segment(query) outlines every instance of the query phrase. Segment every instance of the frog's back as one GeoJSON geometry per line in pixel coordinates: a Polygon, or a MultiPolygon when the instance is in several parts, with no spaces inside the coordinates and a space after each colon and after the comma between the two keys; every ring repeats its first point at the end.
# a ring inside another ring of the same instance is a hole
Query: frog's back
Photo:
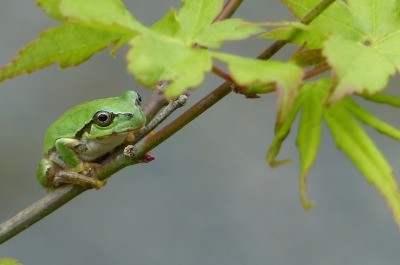
{"type": "Polygon", "coordinates": [[[44,152],[46,153],[53,147],[56,140],[60,138],[71,138],[75,137],[76,132],[79,131],[79,127],[83,127],[85,124],[84,117],[86,117],[85,112],[90,111],[86,108],[82,108],[78,106],[74,108],[67,111],[52,124],[49,127],[46,132],[44,140],[44,152]]]}

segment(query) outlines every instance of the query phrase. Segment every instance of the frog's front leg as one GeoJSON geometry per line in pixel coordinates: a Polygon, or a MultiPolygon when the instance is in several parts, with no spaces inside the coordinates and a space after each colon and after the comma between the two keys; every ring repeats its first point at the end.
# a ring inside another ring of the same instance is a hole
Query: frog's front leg
{"type": "MultiPolygon", "coordinates": [[[[85,153],[87,149],[86,145],[75,139],[71,138],[59,138],[55,143],[55,147],[63,163],[65,163],[64,170],[61,170],[56,173],[54,179],[54,185],[56,186],[62,184],[73,184],[82,186],[86,187],[90,187],[98,189],[105,185],[106,181],[100,181],[95,173],[95,163],[90,163],[82,161],[79,155],[85,153]],[[83,172],[91,173],[89,174],[80,174],[83,172]]],[[[53,161],[56,163],[58,161],[53,161]]]]}
{"type": "MultiPolygon", "coordinates": [[[[77,172],[81,172],[86,170],[90,167],[88,163],[84,163],[78,154],[80,153],[84,153],[87,149],[85,145],[81,144],[78,140],[71,138],[61,138],[56,140],[55,147],[63,163],[65,163],[65,166],[61,166],[67,168],[72,171],[77,172]]],[[[53,162],[58,163],[58,160],[53,162]]]]}
{"type": "Polygon", "coordinates": [[[54,179],[55,173],[54,163],[50,160],[46,158],[43,158],[40,162],[37,168],[36,172],[36,176],[38,180],[43,187],[51,187],[53,179],[54,179]]]}

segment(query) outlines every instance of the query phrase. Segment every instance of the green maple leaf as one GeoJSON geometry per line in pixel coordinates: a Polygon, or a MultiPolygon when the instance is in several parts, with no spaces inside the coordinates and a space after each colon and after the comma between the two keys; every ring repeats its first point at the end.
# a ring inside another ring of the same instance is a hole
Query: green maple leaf
{"type": "Polygon", "coordinates": [[[130,41],[131,49],[128,54],[128,70],[135,75],[138,81],[145,86],[154,87],[159,80],[165,80],[170,82],[165,92],[166,97],[172,99],[188,89],[195,89],[204,79],[205,73],[211,71],[213,53],[204,49],[197,49],[194,45],[199,44],[208,48],[220,48],[225,40],[237,40],[246,38],[263,30],[258,26],[239,19],[229,19],[216,23],[212,23],[222,8],[223,0],[207,0],[195,1],[186,0],[178,11],[172,9],[150,28],[156,33],[145,34],[130,41]]]}
{"type": "MultiPolygon", "coordinates": [[[[356,102],[346,102],[346,100],[335,104],[324,112],[324,118],[330,130],[336,144],[353,162],[365,177],[368,182],[373,185],[379,190],[381,194],[386,200],[393,213],[395,221],[400,225],[400,195],[397,183],[393,175],[393,171],[391,167],[374,143],[356,121],[353,110],[356,102]]],[[[399,131],[387,124],[380,121],[364,110],[362,110],[356,117],[360,119],[360,115],[367,115],[367,117],[363,117],[361,121],[364,122],[372,117],[372,120],[379,121],[373,124],[375,129],[382,132],[390,131],[398,139],[399,131]]],[[[358,105],[356,108],[360,108],[358,105]]]]}
{"type": "Polygon", "coordinates": [[[83,22],[94,22],[97,24],[124,27],[136,31],[145,30],[145,27],[136,20],[125,7],[122,1],[118,0],[87,0],[83,1],[79,0],[37,0],[36,2],[38,6],[42,7],[47,14],[52,18],[66,22],[73,20],[83,22]]]}
{"type": "MultiPolygon", "coordinates": [[[[396,9],[400,3],[398,0],[379,1],[369,0],[349,0],[335,2],[308,26],[300,26],[295,23],[289,23],[284,27],[265,35],[265,37],[284,39],[296,44],[305,43],[309,48],[322,49],[334,73],[334,80],[329,101],[333,103],[348,94],[357,93],[363,93],[372,94],[382,90],[386,87],[390,76],[400,69],[400,24],[400,16],[396,9]]],[[[284,0],[296,17],[301,18],[318,4],[319,0],[284,0]]]]}
{"type": "Polygon", "coordinates": [[[38,6],[42,7],[48,16],[58,20],[64,20],[64,18],[60,11],[59,6],[61,0],[37,0],[36,3],[38,6]]]}
{"type": "Polygon", "coordinates": [[[47,14],[52,17],[67,22],[57,27],[44,31],[37,40],[28,45],[20,51],[19,55],[10,63],[0,69],[0,82],[7,78],[12,78],[22,73],[29,73],[48,66],[57,63],[62,67],[75,66],[85,61],[95,53],[102,50],[115,43],[114,51],[140,32],[147,29],[134,19],[119,0],[89,0],[85,1],[67,0],[37,0],[39,6],[43,7],[47,14]]]}
{"type": "Polygon", "coordinates": [[[180,24],[179,37],[182,41],[190,45],[194,42],[194,38],[202,31],[208,26],[209,26],[222,9],[223,4],[223,0],[198,0],[194,1],[184,0],[182,8],[179,11],[177,18],[180,24]]]}
{"type": "Polygon", "coordinates": [[[214,23],[212,22],[222,9],[223,4],[223,0],[211,0],[189,1],[187,0],[183,2],[183,6],[179,11],[177,17],[180,27],[178,34],[178,38],[189,45],[198,44],[208,48],[221,48],[223,41],[230,40],[239,40],[247,38],[252,35],[259,33],[264,30],[262,28],[254,24],[245,21],[241,19],[228,19],[214,23]],[[194,21],[193,18],[197,18],[194,21]]]}
{"type": "Polygon", "coordinates": [[[60,13],[65,17],[71,20],[74,20],[82,22],[88,22],[103,26],[112,26],[114,31],[116,26],[130,30],[134,32],[146,32],[148,29],[135,19],[129,11],[128,11],[120,0],[84,0],[86,1],[78,0],[60,0],[59,7],[60,13]]]}
{"type": "Polygon", "coordinates": [[[390,95],[381,93],[377,93],[372,95],[367,95],[363,94],[359,95],[367,100],[382,104],[386,104],[395,107],[400,107],[400,98],[395,96],[390,95]]]}
{"type": "MultiPolygon", "coordinates": [[[[344,98],[340,101],[328,107],[325,103],[327,99],[330,86],[330,79],[324,78],[315,82],[305,83],[301,86],[299,93],[286,119],[278,129],[267,154],[267,159],[271,166],[277,166],[289,160],[277,160],[283,141],[288,135],[297,115],[301,111],[297,141],[300,158],[300,177],[301,199],[306,210],[313,205],[306,197],[306,177],[315,160],[321,140],[321,122],[325,120],[337,146],[346,154],[365,177],[368,182],[375,186],[386,200],[394,215],[396,221],[400,226],[400,193],[390,165],[358,122],[359,121],[396,140],[400,140],[400,131],[392,126],[374,116],[349,97],[344,98]]],[[[374,96],[376,102],[390,104],[396,106],[400,105],[400,98],[386,95],[379,94],[374,96]]]]}
{"type": "Polygon", "coordinates": [[[252,23],[247,22],[241,19],[228,19],[214,23],[212,22],[222,9],[223,0],[199,0],[201,1],[186,0],[178,11],[172,9],[159,21],[152,26],[152,29],[159,33],[176,39],[188,46],[192,46],[196,43],[208,48],[220,48],[225,40],[239,40],[247,38],[252,35],[262,32],[262,28],[252,23]]]}
{"type": "Polygon", "coordinates": [[[201,32],[194,38],[194,42],[199,44],[205,47],[212,48],[220,48],[225,40],[239,40],[247,38],[252,35],[257,34],[265,30],[253,24],[245,21],[241,19],[227,19],[222,21],[217,22],[210,25],[201,32]]]}
{"type": "Polygon", "coordinates": [[[61,67],[74,66],[79,64],[91,57],[94,53],[104,49],[121,38],[122,34],[92,28],[78,23],[69,23],[50,29],[41,34],[39,39],[26,46],[12,62],[0,69],[0,82],[7,78],[12,78],[22,73],[29,73],[53,64],[58,63],[61,67]]]}
{"type": "Polygon", "coordinates": [[[204,78],[205,73],[211,71],[212,61],[212,54],[204,49],[200,50],[196,48],[198,44],[208,48],[220,48],[225,40],[239,40],[261,32],[263,28],[239,19],[230,19],[216,23],[212,22],[222,9],[223,0],[184,0],[182,8],[178,11],[172,9],[159,21],[151,27],[146,27],[136,20],[123,4],[121,0],[37,0],[38,5],[42,7],[49,16],[62,21],[64,24],[44,32],[37,41],[30,44],[22,50],[17,58],[0,70],[0,81],[10,78],[25,72],[29,73],[58,62],[61,67],[78,65],[94,54],[110,45],[114,45],[111,51],[112,55],[122,46],[129,42],[132,47],[128,54],[128,69],[144,86],[154,86],[158,81],[163,80],[169,81],[170,85],[166,89],[165,95],[169,98],[175,97],[187,89],[192,89],[200,85],[204,78]]]}
{"type": "Polygon", "coordinates": [[[297,139],[297,143],[300,159],[300,180],[301,200],[305,208],[308,209],[314,204],[307,199],[306,184],[306,180],[308,173],[315,161],[318,149],[320,145],[322,132],[322,117],[324,109],[324,104],[327,94],[326,86],[330,83],[328,79],[322,79],[317,82],[306,84],[301,88],[302,97],[299,99],[302,101],[301,112],[301,117],[299,123],[299,127],[297,139]]]}
{"type": "Polygon", "coordinates": [[[384,89],[387,85],[389,77],[395,73],[396,67],[392,59],[382,53],[378,48],[368,47],[356,42],[350,41],[334,35],[325,43],[323,53],[327,58],[328,63],[332,66],[335,76],[334,80],[335,84],[331,93],[330,101],[333,102],[338,100],[347,94],[351,94],[355,92],[362,93],[372,94],[384,89]]]}
{"type": "Polygon", "coordinates": [[[186,89],[200,85],[204,77],[204,73],[210,71],[212,66],[211,56],[209,52],[205,50],[191,48],[167,38],[156,35],[143,35],[131,40],[132,47],[128,54],[128,68],[136,77],[139,82],[145,86],[149,87],[154,86],[161,80],[172,81],[165,92],[166,98],[173,98],[181,94],[186,89]]]}
{"type": "Polygon", "coordinates": [[[282,160],[277,160],[282,144],[290,132],[291,127],[301,109],[301,115],[297,140],[297,144],[300,156],[300,174],[301,200],[306,210],[312,206],[312,202],[309,202],[306,196],[306,177],[312,165],[314,164],[319,146],[321,141],[321,129],[322,115],[327,94],[327,88],[329,85],[329,79],[321,79],[316,82],[310,83],[304,83],[301,87],[298,95],[295,100],[294,104],[287,117],[280,127],[275,132],[275,136],[271,144],[267,154],[267,160],[272,167],[280,165],[289,161],[288,159],[282,160]]]}
{"type": "MultiPolygon", "coordinates": [[[[332,4],[320,15],[309,24],[317,29],[325,35],[328,36],[332,34],[338,34],[344,38],[356,41],[363,39],[363,32],[365,31],[359,29],[360,25],[358,24],[366,21],[359,21],[356,14],[362,9],[366,8],[370,9],[372,0],[351,0],[349,1],[336,1],[332,4]],[[353,8],[353,4],[355,4],[354,10],[353,8]]],[[[289,8],[292,13],[300,20],[321,2],[318,0],[282,0],[289,8]]]]}
{"type": "Polygon", "coordinates": [[[180,28],[180,23],[179,23],[176,10],[172,8],[166,15],[154,24],[151,27],[152,30],[158,33],[169,37],[176,38],[180,28]]]}
{"type": "MultiPolygon", "coordinates": [[[[379,132],[383,134],[396,140],[400,140],[400,131],[396,128],[377,118],[367,111],[354,101],[348,98],[346,98],[343,103],[348,111],[353,115],[360,121],[365,124],[373,128],[379,132]]],[[[382,95],[383,97],[395,99],[398,102],[400,102],[400,98],[388,95],[382,95]]]]}

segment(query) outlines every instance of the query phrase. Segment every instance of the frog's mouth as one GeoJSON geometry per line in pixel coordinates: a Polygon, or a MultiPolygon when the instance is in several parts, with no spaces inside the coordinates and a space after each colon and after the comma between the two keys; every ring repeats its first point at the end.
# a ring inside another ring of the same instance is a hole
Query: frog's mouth
{"type": "MultiPolygon", "coordinates": [[[[130,129],[122,131],[115,131],[110,134],[113,136],[114,136],[126,134],[127,136],[127,141],[131,142],[135,140],[135,136],[142,132],[147,127],[143,126],[135,129],[130,129]]],[[[106,135],[97,137],[95,138],[102,139],[109,137],[109,135],[106,135]]]]}
{"type": "Polygon", "coordinates": [[[127,138],[126,136],[126,141],[128,142],[132,142],[136,139],[136,135],[137,135],[143,131],[144,131],[146,127],[144,126],[141,127],[136,129],[130,130],[125,131],[124,133],[128,133],[127,138]]]}

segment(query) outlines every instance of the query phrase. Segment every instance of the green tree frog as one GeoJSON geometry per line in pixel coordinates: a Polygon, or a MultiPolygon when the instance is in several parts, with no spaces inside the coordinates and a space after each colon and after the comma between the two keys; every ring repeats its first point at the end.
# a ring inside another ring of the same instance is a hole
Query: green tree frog
{"type": "Polygon", "coordinates": [[[123,143],[133,141],[136,134],[143,130],[146,123],[146,118],[141,108],[141,98],[139,94],[133,91],[127,91],[120,96],[108,98],[99,99],[84,103],[71,109],[66,112],[48,128],[44,138],[44,149],[45,156],[39,163],[36,174],[38,181],[45,187],[53,188],[63,184],[73,184],[86,187],[99,189],[106,183],[98,179],[95,172],[99,164],[95,163],[97,160],[123,143]]]}

